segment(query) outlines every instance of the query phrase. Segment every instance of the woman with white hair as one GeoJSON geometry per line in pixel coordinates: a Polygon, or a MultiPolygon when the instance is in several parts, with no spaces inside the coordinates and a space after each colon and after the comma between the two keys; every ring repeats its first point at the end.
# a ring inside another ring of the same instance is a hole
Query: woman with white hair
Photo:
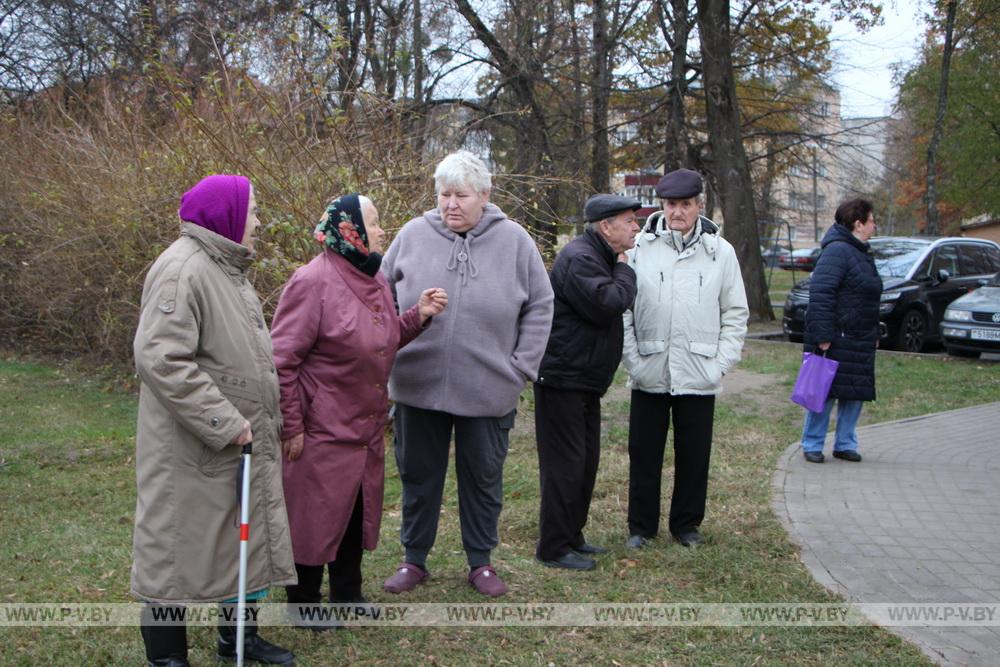
{"type": "Polygon", "coordinates": [[[396,402],[395,455],[403,487],[401,537],[406,560],[384,586],[389,593],[409,592],[429,576],[425,561],[435,541],[451,439],[454,431],[460,526],[469,568],[468,582],[483,595],[503,596],[507,589],[491,564],[491,552],[498,542],[497,526],[502,503],[502,471],[519,396],[526,382],[534,380],[547,343],[553,310],[553,294],[543,261],[531,236],[490,201],[491,176],[483,161],[463,150],[444,157],[434,174],[438,206],[409,221],[394,238],[381,267],[396,292],[399,310],[410,308],[428,286],[441,286],[449,295],[450,308],[436,318],[435,326],[398,353],[390,379],[389,397],[396,402]]]}

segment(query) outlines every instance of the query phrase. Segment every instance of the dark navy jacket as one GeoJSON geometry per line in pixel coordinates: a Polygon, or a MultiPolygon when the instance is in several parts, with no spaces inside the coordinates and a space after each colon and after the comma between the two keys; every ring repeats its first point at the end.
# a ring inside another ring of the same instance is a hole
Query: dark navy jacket
{"type": "Polygon", "coordinates": [[[610,385],[621,359],[623,343],[623,312],[631,306],[636,294],[636,279],[634,271],[627,263],[619,262],[611,248],[596,232],[589,229],[571,242],[558,254],[551,271],[550,278],[554,294],[554,311],[551,333],[541,365],[537,383],[558,389],[593,392],[603,395],[610,385]]]}
{"type": "Polygon", "coordinates": [[[831,397],[852,400],[870,401],[876,399],[874,362],[878,337],[879,307],[882,284],[867,244],[860,241],[843,225],[835,224],[825,234],[821,244],[823,248],[810,281],[810,291],[805,328],[805,350],[812,352],[816,344],[827,341],[832,343],[826,356],[840,362],[830,393],[831,397]]]}

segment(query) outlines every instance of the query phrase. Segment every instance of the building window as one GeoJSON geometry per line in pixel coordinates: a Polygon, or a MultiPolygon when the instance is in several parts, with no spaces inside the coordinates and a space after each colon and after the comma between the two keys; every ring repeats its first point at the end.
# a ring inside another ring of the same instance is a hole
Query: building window
{"type": "MultiPolygon", "coordinates": [[[[789,175],[798,178],[813,178],[813,169],[812,164],[803,164],[799,163],[792,166],[789,171],[789,175]]],[[[824,163],[817,161],[815,166],[816,170],[816,176],[824,179],[827,175],[827,168],[824,163]]]]}
{"type": "Polygon", "coordinates": [[[803,211],[812,209],[812,198],[811,193],[807,194],[794,191],[789,192],[789,208],[793,210],[803,211]]]}
{"type": "Polygon", "coordinates": [[[638,135],[638,122],[628,122],[611,129],[612,142],[620,145],[637,139],[638,135]]]}
{"type": "Polygon", "coordinates": [[[626,186],[624,192],[625,196],[639,200],[645,207],[660,207],[656,198],[654,186],[648,185],[633,186],[626,186]]]}

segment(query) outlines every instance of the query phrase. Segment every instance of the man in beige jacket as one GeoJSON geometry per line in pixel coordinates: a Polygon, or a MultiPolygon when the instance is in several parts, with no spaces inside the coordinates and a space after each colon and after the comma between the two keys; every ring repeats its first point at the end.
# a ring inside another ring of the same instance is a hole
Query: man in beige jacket
{"type": "MultiPolygon", "coordinates": [[[[281,481],[277,379],[271,355],[271,342],[258,299],[245,273],[252,260],[254,235],[259,225],[250,182],[241,176],[215,175],[202,180],[180,200],[181,236],[155,261],[146,278],[134,348],[135,363],[141,381],[136,448],[137,499],[131,586],[133,594],[149,603],[143,614],[142,633],[149,665],[187,666],[186,627],[158,622],[165,603],[232,601],[237,596],[240,537],[236,488],[241,446],[253,440],[247,591],[255,602],[272,586],[296,583],[296,579],[281,481]]],[[[257,633],[255,623],[247,623],[244,657],[269,664],[292,664],[293,653],[264,641],[257,633]]],[[[220,623],[218,653],[224,659],[236,655],[234,614],[228,623],[220,623]]]]}

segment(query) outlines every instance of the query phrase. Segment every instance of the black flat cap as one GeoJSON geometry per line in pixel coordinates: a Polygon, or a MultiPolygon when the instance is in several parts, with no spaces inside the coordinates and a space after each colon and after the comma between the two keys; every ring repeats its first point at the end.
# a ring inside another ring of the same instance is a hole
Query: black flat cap
{"type": "Polygon", "coordinates": [[[679,169],[668,173],[661,178],[655,187],[657,196],[662,199],[686,199],[699,195],[703,190],[703,184],[701,176],[695,171],[687,169],[679,169]]]}
{"type": "Polygon", "coordinates": [[[628,210],[637,210],[642,207],[641,202],[632,198],[609,194],[596,194],[588,199],[584,207],[584,217],[587,222],[599,221],[612,217],[618,213],[628,210]]]}

